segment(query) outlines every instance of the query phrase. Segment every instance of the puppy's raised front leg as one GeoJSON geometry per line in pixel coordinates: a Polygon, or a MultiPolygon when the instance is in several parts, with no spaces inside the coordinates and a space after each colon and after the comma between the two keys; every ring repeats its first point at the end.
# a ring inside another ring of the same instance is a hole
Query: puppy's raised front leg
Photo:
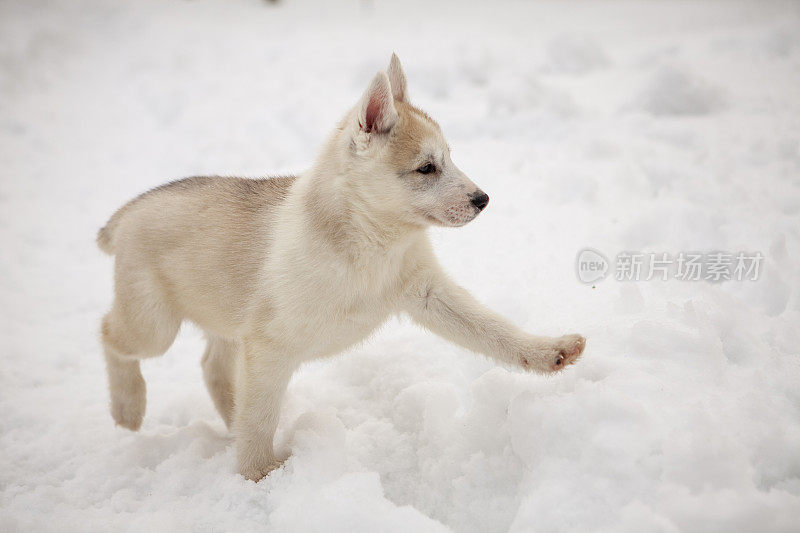
{"type": "Polygon", "coordinates": [[[278,424],[283,398],[290,379],[297,366],[290,357],[286,357],[267,343],[245,339],[242,343],[242,351],[239,358],[236,384],[234,429],[236,440],[238,470],[246,479],[258,481],[274,469],[280,467],[283,461],[275,456],[273,444],[274,435],[278,424]]]}
{"type": "Polygon", "coordinates": [[[443,273],[432,270],[426,270],[419,273],[407,292],[407,310],[414,321],[440,336],[465,348],[526,369],[542,373],[555,372],[576,361],[585,348],[585,339],[580,335],[572,334],[554,338],[528,335],[506,319],[486,308],[476,300],[464,289],[454,283],[443,273]]]}

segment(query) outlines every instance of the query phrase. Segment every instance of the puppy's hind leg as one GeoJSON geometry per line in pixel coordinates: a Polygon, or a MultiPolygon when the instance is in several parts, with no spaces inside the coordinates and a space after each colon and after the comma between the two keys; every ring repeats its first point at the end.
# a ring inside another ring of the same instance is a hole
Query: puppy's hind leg
{"type": "Polygon", "coordinates": [[[101,330],[111,398],[111,414],[117,424],[134,431],[140,428],[145,413],[146,401],[146,389],[145,382],[141,373],[139,359],[162,355],[172,343],[180,326],[181,319],[160,305],[136,305],[143,303],[134,299],[127,300],[125,305],[120,305],[119,296],[111,310],[103,319],[101,330]]]}
{"type": "Polygon", "coordinates": [[[239,343],[230,339],[209,335],[206,350],[201,361],[205,382],[217,410],[222,417],[226,425],[230,429],[232,424],[234,404],[234,390],[235,360],[239,347],[239,343]]]}
{"type": "Polygon", "coordinates": [[[146,403],[146,387],[144,379],[141,373],[139,360],[120,357],[112,348],[105,346],[104,348],[111,400],[111,414],[117,424],[133,431],[137,431],[140,427],[145,413],[146,403]]]}

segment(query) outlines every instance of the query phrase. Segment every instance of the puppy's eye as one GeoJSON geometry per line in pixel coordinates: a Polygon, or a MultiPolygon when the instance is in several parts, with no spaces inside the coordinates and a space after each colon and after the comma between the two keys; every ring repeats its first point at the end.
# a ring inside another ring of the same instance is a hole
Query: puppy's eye
{"type": "Polygon", "coordinates": [[[436,171],[436,167],[432,164],[428,163],[417,169],[417,173],[418,172],[422,174],[428,174],[432,173],[436,171]]]}

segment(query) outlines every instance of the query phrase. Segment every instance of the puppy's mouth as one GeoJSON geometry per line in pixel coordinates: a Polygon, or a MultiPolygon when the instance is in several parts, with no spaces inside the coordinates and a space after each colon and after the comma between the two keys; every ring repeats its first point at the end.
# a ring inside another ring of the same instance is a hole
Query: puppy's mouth
{"type": "Polygon", "coordinates": [[[470,205],[461,205],[448,207],[440,217],[427,212],[419,212],[423,217],[433,225],[445,227],[461,227],[474,220],[481,211],[470,205]]]}

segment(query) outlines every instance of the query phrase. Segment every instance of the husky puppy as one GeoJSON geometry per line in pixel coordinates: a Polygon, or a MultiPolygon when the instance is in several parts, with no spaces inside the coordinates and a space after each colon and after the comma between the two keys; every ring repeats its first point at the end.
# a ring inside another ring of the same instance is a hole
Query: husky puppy
{"type": "Polygon", "coordinates": [[[449,147],[436,121],[408,102],[406,79],[397,56],[393,55],[387,72],[377,72],[361,99],[332,132],[311,169],[298,176],[261,179],[197,177],[171,182],[144,193],[119,209],[96,237],[100,249],[115,256],[114,304],[102,320],[102,339],[110,387],[112,415],[117,424],[135,431],[141,426],[147,400],[139,360],[162,355],[172,343],[183,320],[193,321],[207,333],[208,345],[201,362],[206,383],[218,411],[236,437],[238,471],[246,478],[257,481],[282,463],[272,446],[284,393],[292,374],[303,362],[335,354],[365,339],[392,314],[405,312],[419,325],[465,348],[528,371],[551,374],[576,361],[583,351],[586,339],[576,334],[553,338],[529,335],[482,305],[447,277],[437,262],[425,230],[430,225],[457,227],[472,221],[487,205],[490,198],[451,162],[449,147]]]}

